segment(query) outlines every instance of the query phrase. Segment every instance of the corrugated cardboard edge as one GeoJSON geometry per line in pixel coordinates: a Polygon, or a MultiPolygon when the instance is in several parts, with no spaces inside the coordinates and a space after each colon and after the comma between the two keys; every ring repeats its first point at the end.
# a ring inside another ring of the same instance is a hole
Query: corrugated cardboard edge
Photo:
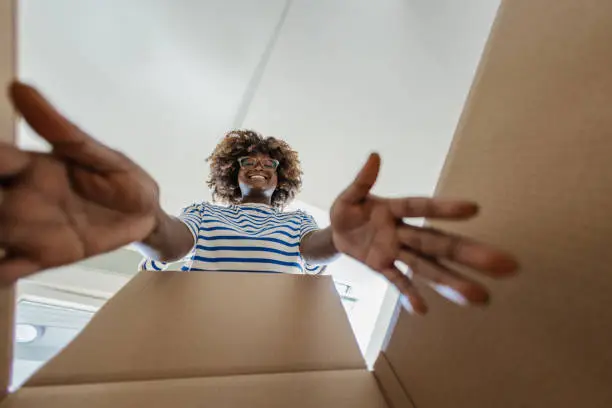
{"type": "MultiPolygon", "coordinates": [[[[395,373],[392,362],[386,356],[385,351],[393,335],[394,330],[398,321],[400,313],[405,313],[398,304],[393,314],[389,328],[382,345],[382,350],[377,358],[374,367],[374,373],[379,383],[381,390],[387,399],[388,404],[393,408],[400,408],[405,407],[416,408],[415,404],[408,392],[408,385],[402,383],[395,373]]],[[[471,86],[467,96],[465,104],[447,154],[445,160],[440,176],[437,183],[434,195],[437,196],[449,170],[454,156],[452,154],[460,140],[465,126],[466,120],[470,115],[472,106],[471,102],[474,91],[477,87],[488,60],[488,56],[490,52],[492,44],[492,39],[495,35],[501,13],[503,13],[505,2],[502,1],[494,19],[488,38],[486,42],[471,86]]]]}
{"type": "Polygon", "coordinates": [[[410,396],[404,386],[400,381],[389,362],[384,352],[381,352],[378,357],[375,364],[374,369],[375,376],[379,384],[379,387],[390,408],[416,408],[410,396]]]}
{"type": "Polygon", "coordinates": [[[373,373],[379,385],[379,387],[390,408],[416,408],[416,407],[405,385],[402,384],[393,367],[384,352],[392,337],[394,328],[396,327],[400,314],[405,312],[399,302],[397,302],[389,324],[389,329],[385,336],[382,346],[382,350],[378,355],[373,368],[373,373]]]}
{"type": "MultiPolygon", "coordinates": [[[[11,377],[14,316],[14,287],[0,287],[0,401],[7,395],[11,377]]],[[[5,90],[7,84],[15,77],[16,69],[16,33],[17,9],[16,0],[6,0],[0,2],[0,84],[5,90]]],[[[5,92],[0,99],[0,142],[15,143],[15,119],[12,107],[11,107],[5,92]]]]}
{"type": "Polygon", "coordinates": [[[473,105],[472,103],[475,91],[477,89],[488,61],[493,43],[493,39],[496,35],[503,12],[504,13],[506,2],[502,1],[497,11],[488,37],[486,42],[469,91],[461,114],[450,145],[434,192],[434,196],[438,196],[450,170],[452,168],[451,163],[455,156],[453,153],[456,149],[456,146],[460,143],[461,137],[464,133],[464,129],[471,115],[473,105]]]}
{"type": "Polygon", "coordinates": [[[389,408],[370,372],[364,368],[359,370],[321,371],[311,371],[295,373],[255,374],[214,377],[167,379],[162,380],[46,386],[42,387],[28,387],[12,394],[1,404],[2,408],[28,408],[51,407],[73,408],[164,407],[198,408],[203,407],[239,408],[246,407],[258,408],[285,407],[318,408],[389,408]]]}

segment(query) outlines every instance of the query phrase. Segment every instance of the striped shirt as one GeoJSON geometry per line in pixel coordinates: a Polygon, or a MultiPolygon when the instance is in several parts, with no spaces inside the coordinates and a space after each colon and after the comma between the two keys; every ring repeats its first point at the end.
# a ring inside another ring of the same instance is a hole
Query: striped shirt
{"type": "MultiPolygon", "coordinates": [[[[189,229],[193,235],[195,244],[182,267],[182,271],[270,272],[274,273],[315,274],[322,272],[323,266],[307,265],[302,258],[299,249],[301,239],[307,234],[319,229],[313,217],[301,210],[284,212],[264,204],[247,204],[223,206],[202,202],[184,208],[179,218],[189,229]]],[[[167,268],[167,263],[145,259],[140,264],[140,270],[163,270],[167,268]]]]}

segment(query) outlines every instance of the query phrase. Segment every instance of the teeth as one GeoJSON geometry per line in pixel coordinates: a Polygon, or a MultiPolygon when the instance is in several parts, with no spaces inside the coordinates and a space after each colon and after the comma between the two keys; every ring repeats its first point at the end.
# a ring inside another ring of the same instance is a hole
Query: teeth
{"type": "Polygon", "coordinates": [[[265,180],[265,177],[260,175],[254,175],[249,178],[254,179],[258,179],[265,180]]]}

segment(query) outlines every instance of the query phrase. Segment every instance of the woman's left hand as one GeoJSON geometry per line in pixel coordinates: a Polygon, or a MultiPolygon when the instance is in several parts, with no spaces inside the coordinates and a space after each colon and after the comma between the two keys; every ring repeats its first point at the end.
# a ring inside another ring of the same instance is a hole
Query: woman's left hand
{"type": "Polygon", "coordinates": [[[484,244],[478,243],[467,238],[426,227],[417,227],[405,223],[402,219],[412,217],[426,217],[432,219],[464,220],[476,215],[479,206],[471,202],[433,198],[380,198],[369,193],[376,180],[380,165],[380,156],[372,154],[352,184],[336,198],[331,210],[331,225],[333,242],[337,249],[385,276],[401,293],[404,306],[420,314],[427,312],[427,306],[413,284],[411,279],[397,268],[396,261],[406,264],[412,272],[412,276],[418,276],[425,280],[441,295],[460,304],[482,304],[488,302],[488,292],[484,286],[459,274],[440,261],[449,261],[470,267],[492,277],[503,277],[514,273],[518,267],[517,262],[509,255],[484,244]]]}

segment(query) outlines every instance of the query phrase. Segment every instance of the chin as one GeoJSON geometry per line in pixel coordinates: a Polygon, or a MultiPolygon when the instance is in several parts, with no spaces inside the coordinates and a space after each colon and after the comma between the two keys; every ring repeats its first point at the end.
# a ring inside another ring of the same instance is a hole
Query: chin
{"type": "Polygon", "coordinates": [[[259,183],[254,183],[251,182],[247,183],[248,187],[253,190],[266,191],[272,188],[269,184],[265,182],[259,183]]]}
{"type": "Polygon", "coordinates": [[[260,182],[244,181],[241,180],[239,184],[242,191],[243,195],[246,195],[254,193],[258,195],[269,195],[273,193],[276,188],[276,185],[270,185],[270,183],[266,181],[260,182]]]}

